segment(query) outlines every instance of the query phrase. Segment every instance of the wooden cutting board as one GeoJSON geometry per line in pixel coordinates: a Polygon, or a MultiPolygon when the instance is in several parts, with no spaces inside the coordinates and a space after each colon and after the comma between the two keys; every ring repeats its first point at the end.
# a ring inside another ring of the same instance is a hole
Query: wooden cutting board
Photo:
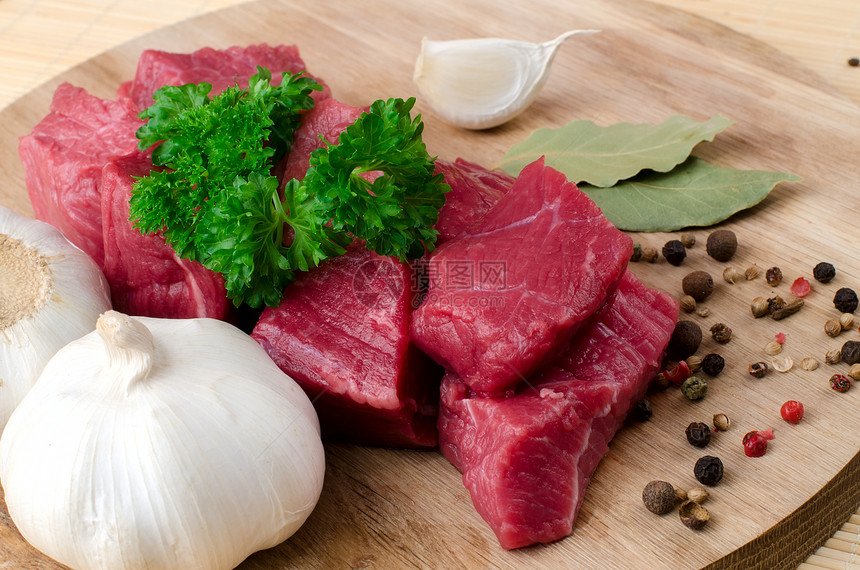
{"type": "MultiPolygon", "coordinates": [[[[475,511],[457,473],[438,453],[329,445],[325,490],[315,513],[294,537],[277,548],[251,556],[241,568],[334,567],[551,567],[604,568],[793,567],[821,544],[860,503],[860,441],[857,436],[860,387],[841,395],[828,388],[828,377],[849,367],[823,364],[824,352],[858,336],[856,329],[834,340],[823,333],[824,320],[838,315],[830,300],[838,287],[860,288],[860,193],[860,110],[813,73],[777,51],[719,25],[673,9],[633,0],[524,1],[306,0],[261,0],[164,29],[106,53],[52,80],[0,113],[0,203],[30,215],[16,144],[46,113],[53,90],[63,79],[107,98],[133,74],[137,56],[145,47],[176,51],[264,42],[298,44],[310,70],[326,80],[337,98],[357,106],[378,98],[418,95],[410,77],[422,36],[443,40],[486,35],[541,42],[573,28],[598,28],[602,34],[571,39],[559,52],[549,81],[531,109],[511,123],[488,132],[466,132],[441,124],[419,98],[429,151],[449,160],[458,156],[490,166],[534,129],[586,118],[605,125],[621,121],[657,123],[678,112],[703,120],[719,113],[736,123],[696,153],[719,165],[794,172],[803,182],[780,184],[762,204],[723,223],[739,235],[740,246],[732,266],[781,267],[786,281],[774,290],[760,279],[731,285],[719,279],[724,266],[705,256],[703,245],[710,229],[693,230],[698,242],[682,266],[636,263],[631,268],[649,284],[679,295],[681,278],[694,268],[710,271],[719,283],[706,303],[710,317],[690,316],[705,328],[721,320],[735,330],[732,342],[720,347],[707,337],[699,354],[719,350],[728,364],[703,401],[691,404],[674,389],[653,396],[653,420],[622,429],[592,479],[573,535],[554,544],[505,552],[475,511]],[[727,473],[706,504],[713,520],[702,532],[690,531],[672,514],[659,517],[646,512],[639,497],[645,483],[662,478],[684,488],[694,485],[693,464],[704,453],[721,456],[727,473]],[[777,293],[789,299],[788,285],[800,275],[814,284],[803,311],[783,321],[754,320],[747,309],[752,298],[777,293]],[[765,359],[763,348],[779,331],[787,335],[783,356],[819,358],[823,365],[812,373],[799,368],[754,381],[746,372],[748,363],[765,359]],[[734,421],[730,431],[717,434],[706,451],[686,443],[683,430],[690,421],[707,421],[721,411],[734,421]],[[744,432],[773,426],[776,436],[767,455],[758,459],[745,458],[740,442],[744,432]],[[778,408],[788,398],[803,401],[808,415],[796,426],[781,421],[778,408]],[[835,263],[839,276],[827,286],[811,281],[811,269],[819,260],[835,263]]],[[[0,522],[0,558],[26,568],[58,568],[22,540],[2,507],[0,522]]],[[[633,239],[658,248],[678,234],[637,234],[633,239]]]]}

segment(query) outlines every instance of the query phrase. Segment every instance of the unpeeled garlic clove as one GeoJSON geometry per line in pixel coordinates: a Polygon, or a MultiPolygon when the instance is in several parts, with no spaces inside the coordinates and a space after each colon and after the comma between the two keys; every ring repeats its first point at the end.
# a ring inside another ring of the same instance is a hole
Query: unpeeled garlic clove
{"type": "Polygon", "coordinates": [[[443,41],[422,40],[421,52],[417,60],[413,78],[423,96],[444,121],[469,129],[483,129],[497,126],[511,119],[530,105],[547,79],[552,61],[558,49],[565,40],[574,35],[595,33],[599,30],[572,30],[551,41],[537,44],[496,38],[485,38],[443,41]]]}

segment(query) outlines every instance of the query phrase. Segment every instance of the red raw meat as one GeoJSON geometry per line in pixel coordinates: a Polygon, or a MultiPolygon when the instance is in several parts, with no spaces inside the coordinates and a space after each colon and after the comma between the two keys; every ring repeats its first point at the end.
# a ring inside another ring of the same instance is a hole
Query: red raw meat
{"type": "Polygon", "coordinates": [[[129,220],[129,201],[135,176],[148,175],[153,167],[149,153],[138,152],[110,162],[103,168],[103,189],[101,211],[103,219],[103,241],[105,248],[104,273],[110,285],[114,308],[127,314],[163,318],[183,318],[206,317],[232,321],[232,305],[227,298],[223,278],[194,261],[179,258],[161,234],[142,235],[129,220]]]}
{"type": "MultiPolygon", "coordinates": [[[[235,46],[222,50],[206,47],[188,54],[151,50],[143,51],[139,59],[135,77],[130,92],[131,99],[143,110],[153,104],[153,95],[161,86],[206,82],[212,84],[211,96],[221,92],[226,88],[235,85],[245,89],[248,85],[248,79],[257,72],[257,65],[270,69],[273,84],[280,84],[282,72],[287,71],[291,74],[307,70],[296,46],[279,45],[274,47],[264,44],[243,47],[235,46]]],[[[321,79],[315,78],[325,89],[312,95],[317,102],[331,94],[321,79]]]]}
{"type": "Polygon", "coordinates": [[[658,368],[678,316],[678,304],[671,296],[646,287],[627,270],[609,301],[566,347],[565,355],[551,368],[529,379],[514,396],[500,398],[477,395],[451,372],[443,380],[439,426],[441,451],[460,471],[477,510],[493,529],[502,547],[510,549],[554,541],[570,534],[591,476],[632,405],[641,398],[658,368]]]}
{"type": "Polygon", "coordinates": [[[109,160],[134,152],[137,147],[136,130],[143,122],[136,117],[138,110],[127,99],[120,102],[102,99],[88,93],[83,89],[63,82],[55,91],[49,114],[37,124],[32,133],[20,138],[19,153],[24,169],[26,186],[36,218],[54,225],[72,242],[88,254],[102,267],[104,257],[102,238],[101,205],[102,168],[109,160]]]}
{"type": "Polygon", "coordinates": [[[525,167],[512,187],[484,217],[476,227],[439,247],[429,261],[429,290],[424,302],[412,316],[411,335],[420,348],[478,392],[500,392],[510,388],[552,361],[559,350],[606,300],[626,267],[632,251],[632,240],[609,223],[596,205],[561,173],[544,165],[542,159],[525,167]]]}
{"type": "Polygon", "coordinates": [[[491,171],[477,164],[469,162],[459,157],[453,162],[436,159],[436,173],[442,173],[446,182],[452,189],[447,193],[444,206],[440,209],[438,220],[434,227],[439,233],[436,244],[439,245],[458,236],[461,232],[479,223],[481,219],[510,189],[514,181],[513,177],[502,171],[496,170],[491,171]]]}
{"type": "Polygon", "coordinates": [[[415,296],[409,266],[394,259],[378,256],[356,241],[345,255],[328,260],[312,271],[303,274],[285,290],[284,298],[278,308],[265,308],[252,334],[278,366],[301,385],[314,403],[325,436],[366,444],[402,447],[434,447],[437,441],[438,386],[442,371],[410,342],[408,326],[415,296]]]}

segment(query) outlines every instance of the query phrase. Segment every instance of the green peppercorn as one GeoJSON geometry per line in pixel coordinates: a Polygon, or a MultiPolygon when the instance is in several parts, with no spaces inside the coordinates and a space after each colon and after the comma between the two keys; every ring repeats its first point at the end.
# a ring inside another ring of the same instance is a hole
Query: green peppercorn
{"type": "Polygon", "coordinates": [[[846,341],[843,345],[840,351],[842,361],[850,365],[860,362],[860,342],[856,341],[846,341]]]}
{"type": "Polygon", "coordinates": [[[635,262],[639,261],[642,257],[642,248],[640,242],[635,242],[633,245],[633,251],[630,260],[631,262],[635,262]]]}
{"type": "Polygon", "coordinates": [[[686,256],[686,249],[683,243],[679,240],[670,240],[663,246],[662,251],[664,258],[671,264],[675,266],[680,266],[686,256]]]}
{"type": "Polygon", "coordinates": [[[684,381],[681,386],[681,391],[684,396],[690,400],[700,400],[706,396],[708,387],[707,381],[700,377],[695,376],[691,376],[684,381]]]}
{"type": "Polygon", "coordinates": [[[858,308],[858,297],[855,291],[849,288],[840,288],[835,294],[833,302],[836,309],[843,313],[852,313],[858,308]]]}
{"type": "Polygon", "coordinates": [[[694,475],[699,482],[705,485],[712,486],[716,485],[722,478],[724,473],[724,467],[722,461],[718,458],[714,456],[702,456],[696,463],[694,469],[694,475]]]}
{"type": "Polygon", "coordinates": [[[731,340],[733,334],[732,329],[723,323],[717,323],[711,326],[710,330],[713,339],[717,342],[721,344],[725,344],[731,340]]]}
{"type": "Polygon", "coordinates": [[[714,353],[709,353],[703,358],[701,366],[702,371],[711,376],[718,376],[725,366],[725,360],[721,355],[714,353]]]}
{"type": "Polygon", "coordinates": [[[691,445],[701,448],[707,446],[711,438],[711,431],[707,424],[700,422],[691,422],[687,427],[685,431],[686,438],[691,445]]]}
{"type": "Polygon", "coordinates": [[[835,268],[832,264],[825,262],[820,262],[813,268],[813,275],[816,280],[822,283],[829,283],[835,276],[836,272],[835,268]]]}

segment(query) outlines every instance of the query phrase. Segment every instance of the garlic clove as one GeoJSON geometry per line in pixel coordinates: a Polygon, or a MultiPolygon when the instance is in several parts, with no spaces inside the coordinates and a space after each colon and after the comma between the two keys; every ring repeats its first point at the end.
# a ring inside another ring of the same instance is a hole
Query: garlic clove
{"type": "Polygon", "coordinates": [[[484,129],[500,125],[516,116],[531,104],[548,77],[552,61],[558,49],[566,39],[575,35],[596,33],[600,30],[572,30],[551,41],[537,44],[496,38],[484,38],[444,41],[434,41],[423,39],[413,78],[423,96],[442,119],[454,125],[470,129],[484,129]]]}

